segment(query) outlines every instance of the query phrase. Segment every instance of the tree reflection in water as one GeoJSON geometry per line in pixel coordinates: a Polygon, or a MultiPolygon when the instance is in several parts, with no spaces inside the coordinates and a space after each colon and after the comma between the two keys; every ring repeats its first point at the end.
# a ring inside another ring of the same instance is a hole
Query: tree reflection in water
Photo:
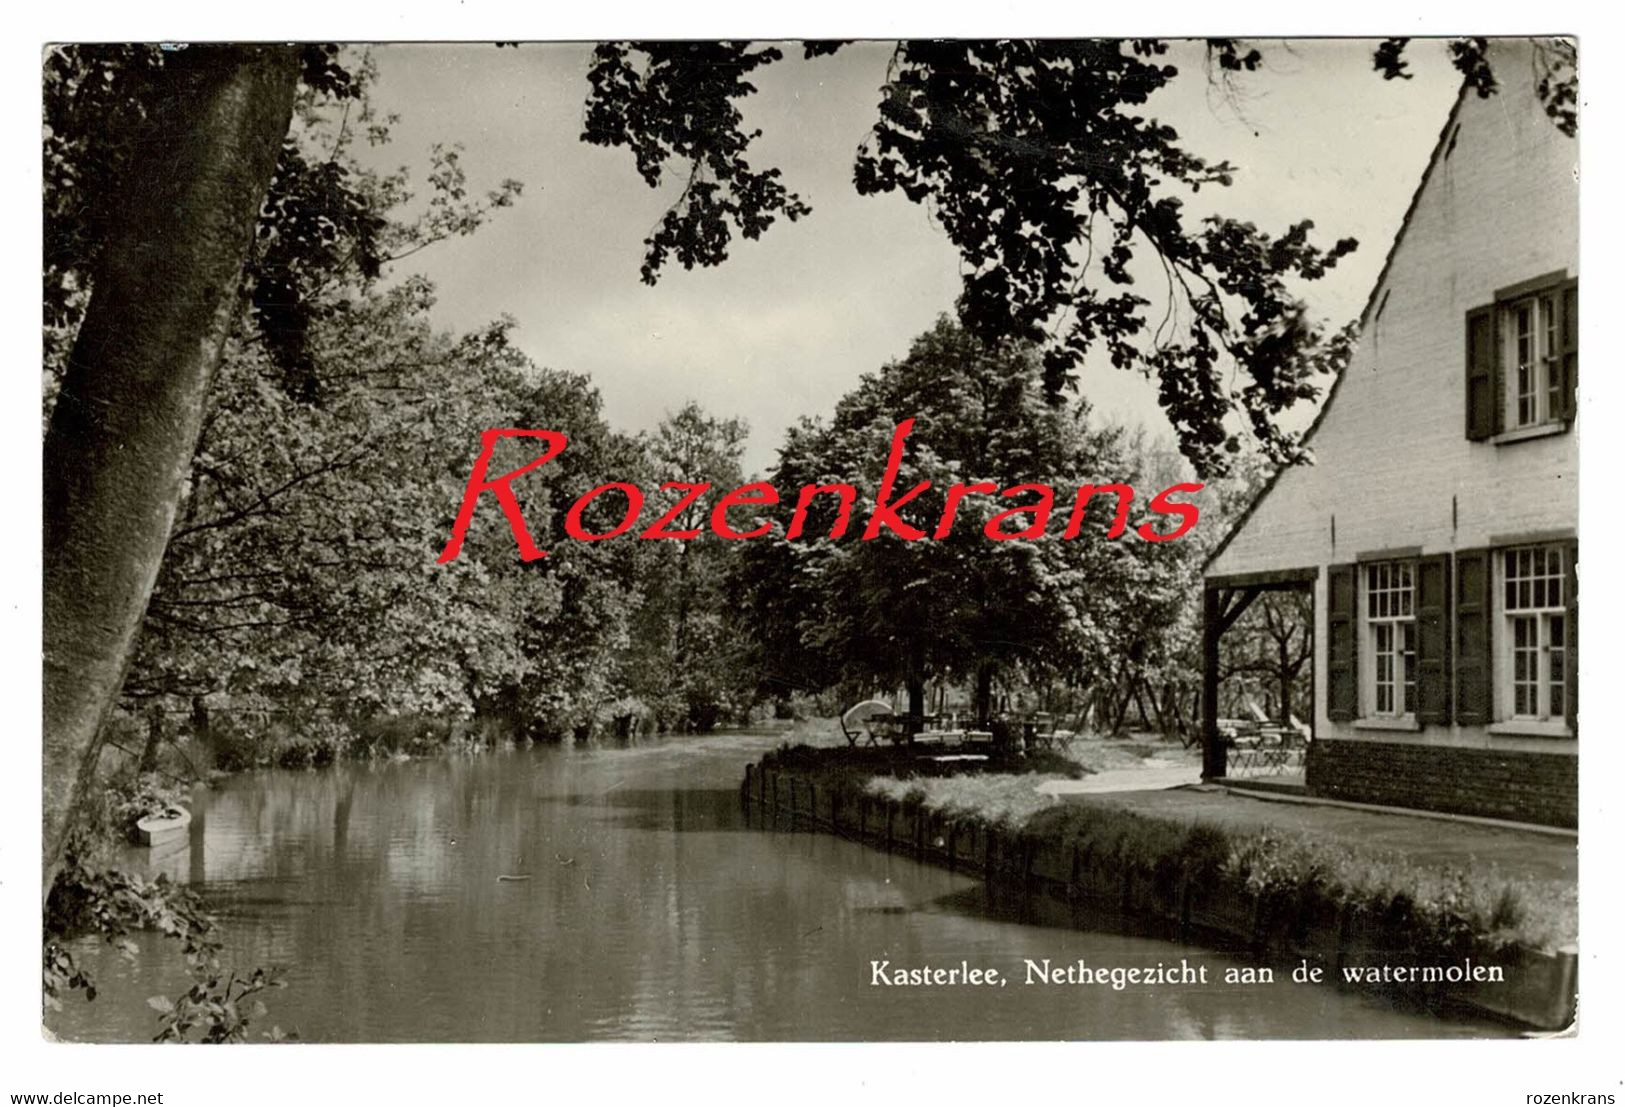
{"type": "MultiPolygon", "coordinates": [[[[999,895],[967,877],[821,834],[750,826],[736,793],[744,764],[780,743],[782,735],[763,732],[680,739],[609,749],[542,748],[405,763],[351,764],[323,771],[246,773],[197,798],[190,842],[173,854],[129,857],[203,886],[222,916],[229,956],[244,965],[283,964],[290,986],[272,997],[274,1020],[306,1041],[868,1040],[1440,1037],[1499,1033],[1491,1024],[1459,1024],[1387,1008],[1381,1000],[1305,985],[1107,989],[1020,984],[1023,958],[1133,966],[1190,957],[1222,968],[1231,958],[1154,938],[1075,929],[1064,905],[999,895]],[[872,987],[868,963],[876,958],[903,965],[968,963],[999,968],[1012,982],[1002,989],[872,987]]],[[[135,963],[87,949],[103,988],[94,1003],[75,1002],[48,1024],[69,1039],[147,1041],[154,1025],[144,998],[174,988],[182,975],[162,941],[147,939],[135,963]]]]}

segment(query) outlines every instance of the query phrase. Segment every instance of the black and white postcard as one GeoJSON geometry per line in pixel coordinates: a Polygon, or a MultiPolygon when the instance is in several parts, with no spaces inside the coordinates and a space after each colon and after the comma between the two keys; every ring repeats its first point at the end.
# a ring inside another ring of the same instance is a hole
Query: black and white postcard
{"type": "MultiPolygon", "coordinates": [[[[43,386],[18,434],[41,434],[42,982],[35,1033],[57,1102],[163,1102],[165,1043],[285,1043],[256,1057],[252,1098],[323,1043],[1097,1043],[1118,1042],[1475,1040],[1501,1060],[1587,1037],[1599,932],[1580,933],[1582,764],[1607,743],[1605,640],[1579,606],[1608,570],[1606,532],[1580,525],[1580,446],[1606,349],[1581,380],[1581,41],[1574,36],[710,38],[399,42],[379,41],[52,41],[42,49],[43,386]],[[100,1067],[105,1043],[144,1043],[141,1087],[100,1067]]],[[[1536,1056],[1506,1102],[1613,1103],[1623,1089],[1594,1056],[1557,1090],[1536,1056]]],[[[1248,1080],[1265,1102],[1290,1094],[1265,1061],[1248,1080]]],[[[805,1054],[756,1086],[815,1079],[805,1054]]]]}

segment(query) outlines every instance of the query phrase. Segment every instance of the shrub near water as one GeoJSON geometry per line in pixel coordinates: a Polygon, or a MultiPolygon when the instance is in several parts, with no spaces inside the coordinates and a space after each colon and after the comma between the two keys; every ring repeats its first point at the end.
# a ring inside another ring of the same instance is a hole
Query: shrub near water
{"type": "Polygon", "coordinates": [[[1203,823],[1189,825],[1106,807],[1071,804],[1050,807],[1026,822],[1027,832],[1059,836],[1092,851],[1117,858],[1122,865],[1161,875],[1174,866],[1189,879],[1222,880],[1245,890],[1270,909],[1292,915],[1353,908],[1413,948],[1462,953],[1491,951],[1514,945],[1550,951],[1574,941],[1578,929],[1574,890],[1561,882],[1509,878],[1499,873],[1420,865],[1394,853],[1370,851],[1271,829],[1239,831],[1203,823]]]}
{"type": "Polygon", "coordinates": [[[1464,955],[1492,953],[1513,945],[1552,952],[1576,942],[1578,930],[1577,895],[1572,883],[1507,875],[1495,870],[1419,864],[1398,853],[1324,841],[1274,828],[1245,829],[1152,816],[1105,805],[1057,802],[1034,788],[1045,776],[1081,776],[1091,770],[1056,756],[995,759],[978,768],[922,762],[905,749],[787,746],[764,757],[763,768],[793,772],[823,787],[856,788],[952,817],[975,818],[993,826],[1077,846],[1083,857],[1153,877],[1159,887],[1170,888],[1183,879],[1209,888],[1224,883],[1258,899],[1267,913],[1294,918],[1349,910],[1399,944],[1416,949],[1464,955]]]}
{"type": "Polygon", "coordinates": [[[1551,952],[1575,941],[1578,927],[1575,889],[1566,882],[1513,877],[1497,872],[1418,864],[1396,853],[1320,841],[1275,829],[1239,830],[1205,822],[1189,823],[1100,805],[1059,803],[1036,791],[1032,775],[972,773],[946,777],[870,777],[861,784],[871,793],[924,806],[944,815],[979,818],[993,825],[1077,846],[1085,860],[1097,859],[1153,877],[1161,887],[1182,879],[1210,886],[1221,880],[1263,901],[1266,910],[1294,917],[1323,910],[1332,914],[1347,907],[1411,947],[1464,954],[1490,952],[1513,945],[1551,952]]]}
{"type": "Polygon", "coordinates": [[[323,767],[339,761],[434,755],[451,746],[457,729],[451,720],[415,715],[385,716],[352,723],[339,717],[321,716],[293,719],[269,719],[245,715],[240,718],[222,719],[211,730],[209,741],[217,768],[228,773],[260,768],[306,769],[323,767]]]}
{"type": "Polygon", "coordinates": [[[156,773],[148,773],[108,786],[106,797],[111,819],[111,829],[125,838],[134,840],[138,821],[144,818],[164,816],[173,808],[186,806],[190,799],[191,789],[156,773]]]}
{"type": "Polygon", "coordinates": [[[1565,882],[1510,878],[1495,872],[1472,872],[1458,866],[1440,867],[1418,865],[1402,856],[1313,841],[1303,836],[1266,831],[1233,837],[1224,872],[1263,899],[1315,898],[1337,907],[1353,907],[1370,918],[1410,933],[1417,944],[1464,954],[1516,945],[1550,952],[1573,943],[1578,935],[1576,890],[1565,882]]]}

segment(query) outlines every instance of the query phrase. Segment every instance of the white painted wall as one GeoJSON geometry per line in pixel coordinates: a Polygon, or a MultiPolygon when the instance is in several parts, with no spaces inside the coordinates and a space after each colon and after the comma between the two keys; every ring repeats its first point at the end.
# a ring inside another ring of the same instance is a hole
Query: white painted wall
{"type": "MultiPolygon", "coordinates": [[[[1441,146],[1376,294],[1360,342],[1310,443],[1316,464],[1286,471],[1207,572],[1214,576],[1350,562],[1363,552],[1419,546],[1423,555],[1485,546],[1498,539],[1577,528],[1578,431],[1511,443],[1469,442],[1465,436],[1465,314],[1494,300],[1494,290],[1558,270],[1578,275],[1578,142],[1560,133],[1533,94],[1532,49],[1528,43],[1495,43],[1491,57],[1501,90],[1486,100],[1469,91],[1455,112],[1454,149],[1441,146]]],[[[1326,719],[1325,574],[1317,588],[1316,678],[1317,735],[1489,745],[1482,728],[1429,728],[1421,734],[1357,732],[1326,719]]],[[[1575,743],[1499,737],[1495,747],[1550,750],[1575,743]]]]}

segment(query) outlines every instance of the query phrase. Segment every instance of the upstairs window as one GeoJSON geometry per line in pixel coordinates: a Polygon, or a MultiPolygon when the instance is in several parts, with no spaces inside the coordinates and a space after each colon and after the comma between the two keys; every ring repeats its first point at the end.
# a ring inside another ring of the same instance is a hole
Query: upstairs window
{"type": "Polygon", "coordinates": [[[1495,303],[1467,313],[1467,357],[1466,405],[1468,439],[1483,440],[1504,432],[1567,424],[1574,419],[1578,363],[1578,283],[1560,273],[1502,291],[1495,303]]]}
{"type": "Polygon", "coordinates": [[[1509,428],[1532,426],[1555,420],[1562,411],[1561,391],[1563,386],[1558,319],[1558,295],[1547,293],[1518,300],[1504,309],[1508,324],[1503,362],[1505,378],[1511,386],[1507,389],[1508,406],[1504,425],[1509,428]]]}

